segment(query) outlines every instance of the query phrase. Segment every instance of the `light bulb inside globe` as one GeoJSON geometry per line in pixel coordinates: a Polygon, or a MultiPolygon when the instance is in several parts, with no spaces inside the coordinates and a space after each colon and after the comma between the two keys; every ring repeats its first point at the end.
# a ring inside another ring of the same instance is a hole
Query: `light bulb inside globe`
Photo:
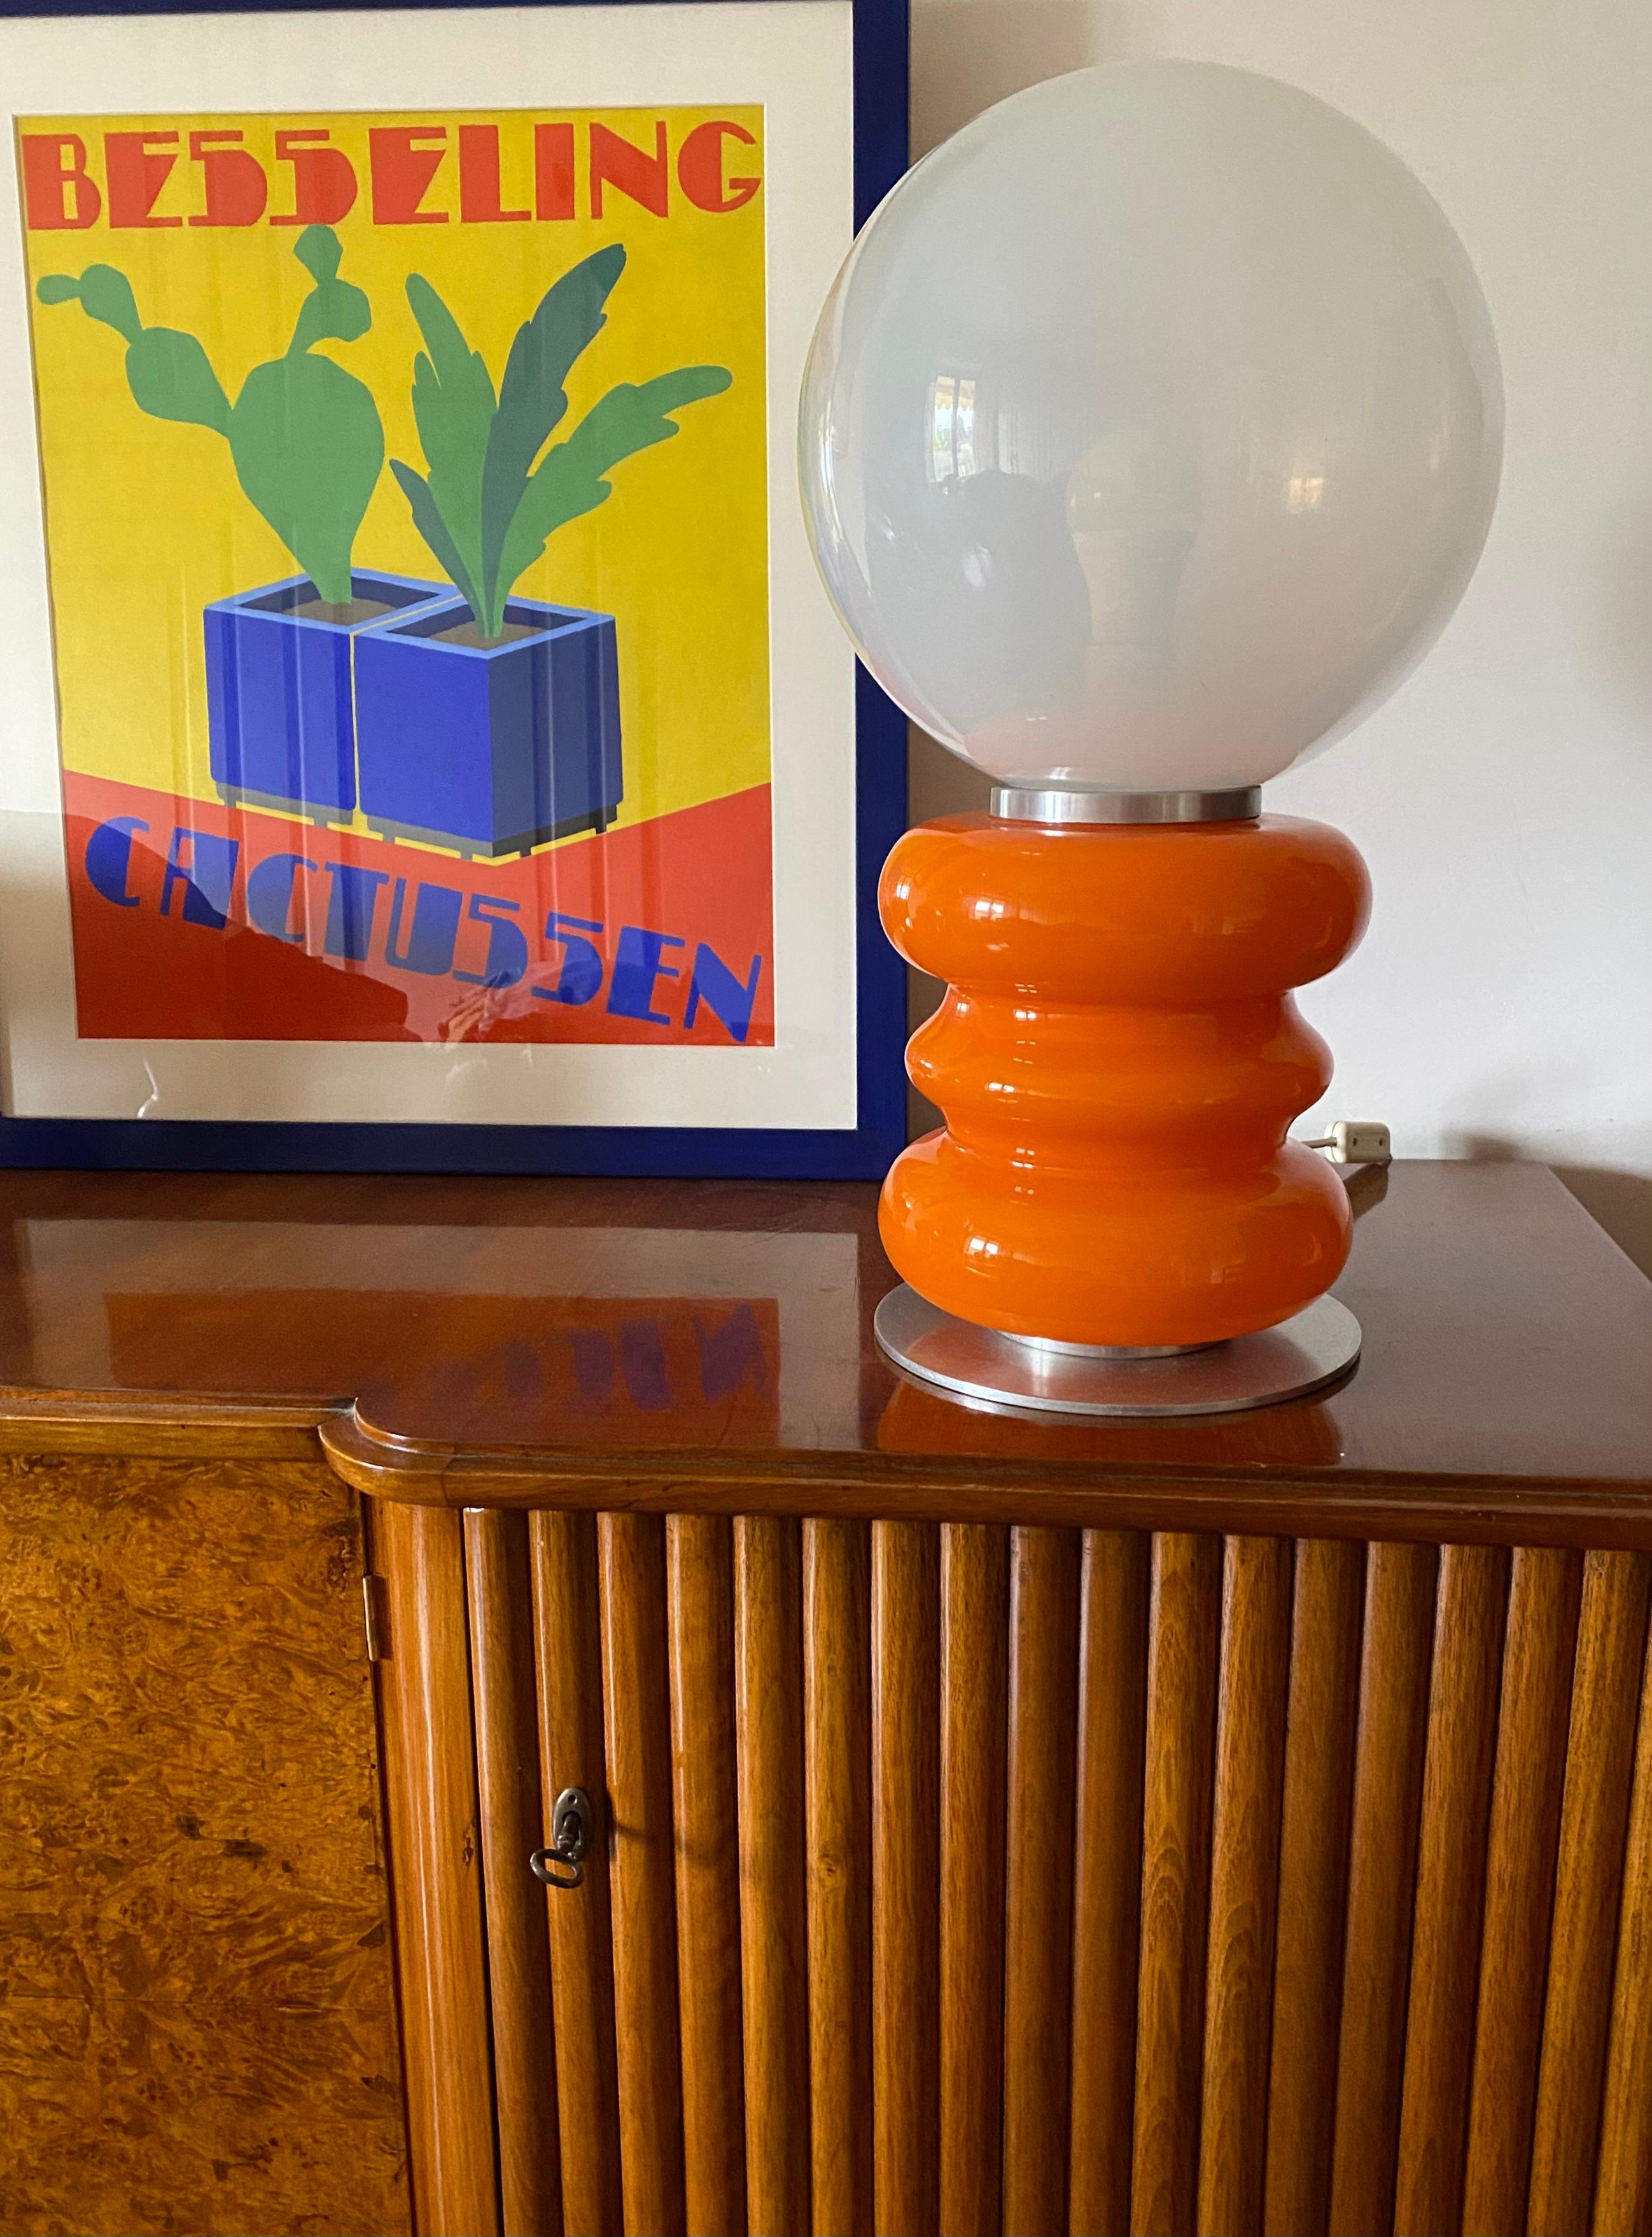
{"type": "Polygon", "coordinates": [[[804,380],[800,459],[806,514],[824,582],[865,664],[909,716],[1004,785],[1126,791],[1254,787],[1333,740],[1389,693],[1438,636],[1467,584],[1489,527],[1500,465],[1503,395],[1486,304],[1462,245],[1422,182],[1362,127],[1297,89],[1226,66],[1164,61],[1106,66],[1047,82],[989,110],[907,175],[864,228],[821,316],[804,380]]]}

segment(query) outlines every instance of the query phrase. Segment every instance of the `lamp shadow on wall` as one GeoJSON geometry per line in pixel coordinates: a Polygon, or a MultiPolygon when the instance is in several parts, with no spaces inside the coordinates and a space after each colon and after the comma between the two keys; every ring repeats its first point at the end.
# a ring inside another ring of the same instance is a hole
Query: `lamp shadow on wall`
{"type": "Polygon", "coordinates": [[[953,0],[917,0],[912,10],[912,145],[914,159],[928,151],[996,102],[1052,77],[1141,50],[1105,23],[1100,10],[1074,4],[1074,0],[971,0],[964,7],[953,0]]]}

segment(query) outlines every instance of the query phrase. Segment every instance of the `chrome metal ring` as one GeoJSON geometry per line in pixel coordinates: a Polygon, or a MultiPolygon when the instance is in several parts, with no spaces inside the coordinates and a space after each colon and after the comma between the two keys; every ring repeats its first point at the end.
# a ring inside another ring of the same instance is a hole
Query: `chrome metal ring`
{"type": "Polygon", "coordinates": [[[1208,1344],[1147,1346],[1110,1346],[1091,1345],[1000,1332],[1005,1342],[1017,1343],[1037,1354],[1051,1354],[1064,1358],[1099,1361],[1127,1361],[1178,1357],[1213,1348],[1208,1344]]]}
{"type": "Polygon", "coordinates": [[[1134,790],[997,785],[991,795],[991,813],[997,819],[1055,825],[1165,824],[1253,820],[1260,813],[1260,787],[1250,786],[1208,790],[1190,789],[1134,790]]]}

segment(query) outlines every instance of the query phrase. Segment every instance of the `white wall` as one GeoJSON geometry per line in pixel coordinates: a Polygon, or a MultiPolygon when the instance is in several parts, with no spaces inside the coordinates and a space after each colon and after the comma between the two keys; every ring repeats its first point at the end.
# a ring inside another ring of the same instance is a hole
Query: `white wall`
{"type": "MultiPolygon", "coordinates": [[[[1499,335],[1508,396],[1507,452],[1499,509],[1481,567],[1445,637],[1396,696],[1326,758],[1268,788],[1267,806],[1334,822],[1364,851],[1376,886],[1372,925],[1359,952],[1301,1004],[1336,1052],[1338,1079],[1319,1114],[1386,1119],[1400,1156],[1521,1156],[1554,1164],[1623,1246],[1652,1270],[1652,0],[913,0],[913,154],[921,154],[992,102],[1031,82],[1092,62],[1155,54],[1214,58],[1300,83],[1365,122],[1415,168],[1443,203],[1477,265],[1499,335]]],[[[913,738],[912,816],[984,804],[984,783],[922,736],[913,738]]]]}

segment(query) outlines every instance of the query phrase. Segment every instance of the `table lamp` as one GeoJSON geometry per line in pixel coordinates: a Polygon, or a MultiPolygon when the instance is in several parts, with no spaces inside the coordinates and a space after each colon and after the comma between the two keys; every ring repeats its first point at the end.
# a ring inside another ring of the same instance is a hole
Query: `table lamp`
{"type": "Polygon", "coordinates": [[[865,666],[914,722],[994,781],[990,815],[947,817],[907,832],[883,871],[880,912],[896,948],[949,990],[908,1048],[908,1071],[947,1121],[896,1159],[881,1196],[881,1234],[903,1284],[879,1308],[879,1340],[908,1372],[971,1401],[1084,1413],[1223,1411],[1320,1387],[1357,1358],[1359,1326],[1328,1291],[1347,1257],[1352,1219],[1338,1172],[1286,1130],[1329,1084],[1329,1052],[1297,1012],[1292,991],[1333,969],[1361,935],[1369,887],[1355,848],[1323,824],[1260,813],[1261,784],[1327,746],[1391,692],[1436,637],[1464,591],[1488,531],[1501,459],[1502,384],[1489,313],[1464,247],[1424,185],[1364,128],[1298,89],[1227,66],[1149,60],[1083,70],[1038,85],[992,108],[912,170],[863,228],[823,311],[804,377],[800,461],[806,522],[826,589],[865,666]]]}

